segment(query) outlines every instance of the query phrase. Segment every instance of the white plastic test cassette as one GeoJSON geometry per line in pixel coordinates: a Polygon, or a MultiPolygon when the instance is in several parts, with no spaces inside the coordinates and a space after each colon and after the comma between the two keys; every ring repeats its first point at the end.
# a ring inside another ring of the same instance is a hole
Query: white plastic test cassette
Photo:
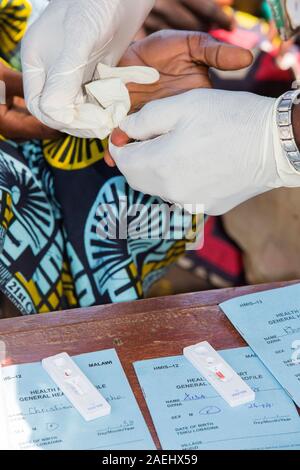
{"type": "Polygon", "coordinates": [[[42,361],[42,365],[52,379],[86,421],[90,421],[102,417],[109,415],[111,411],[111,406],[89,380],[66,352],[47,358],[42,361]]]}
{"type": "Polygon", "coordinates": [[[247,403],[255,400],[255,393],[240,377],[229,365],[215,350],[207,341],[188,347],[183,350],[184,355],[192,364],[205,378],[215,389],[228,404],[233,407],[247,403]]]}

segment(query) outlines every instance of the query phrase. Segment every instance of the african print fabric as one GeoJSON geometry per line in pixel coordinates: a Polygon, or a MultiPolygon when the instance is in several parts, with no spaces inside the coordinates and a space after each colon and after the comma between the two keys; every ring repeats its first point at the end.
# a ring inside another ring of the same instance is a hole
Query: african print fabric
{"type": "Polygon", "coordinates": [[[19,48],[20,42],[25,33],[27,23],[32,11],[32,7],[30,2],[26,0],[0,0],[0,57],[6,61],[11,63],[15,68],[19,69],[20,65],[19,48]]]}
{"type": "MultiPolygon", "coordinates": [[[[59,141],[32,141],[19,144],[10,141],[0,143],[0,288],[23,314],[43,313],[67,308],[133,300],[143,298],[150,286],[163,275],[167,267],[176,260],[185,249],[185,240],[177,239],[121,237],[109,238],[100,236],[98,228],[108,213],[98,208],[107,207],[115,214],[120,214],[120,203],[126,199],[128,214],[135,205],[143,207],[143,211],[131,216],[131,223],[147,222],[147,208],[151,206],[158,207],[162,202],[157,198],[144,195],[131,189],[117,169],[108,168],[103,159],[105,142],[95,139],[81,139],[63,135],[59,141]]],[[[24,33],[24,26],[19,22],[10,22],[12,18],[23,18],[26,25],[27,1],[1,1],[2,35],[6,32],[7,40],[0,44],[5,45],[2,56],[7,59],[12,47],[24,33]]],[[[177,214],[172,212],[170,221],[171,231],[177,224],[177,214]]],[[[121,222],[117,216],[113,221],[117,229],[121,222]]]]}

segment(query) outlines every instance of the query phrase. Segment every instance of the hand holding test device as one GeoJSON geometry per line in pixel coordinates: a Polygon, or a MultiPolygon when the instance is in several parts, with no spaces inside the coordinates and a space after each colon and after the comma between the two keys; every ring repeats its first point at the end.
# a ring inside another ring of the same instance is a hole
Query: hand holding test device
{"type": "Polygon", "coordinates": [[[44,359],[42,362],[43,367],[60,389],[86,421],[90,421],[101,417],[109,415],[111,411],[111,407],[105,399],[84,374],[67,353],[63,353],[44,359]]]}
{"type": "Polygon", "coordinates": [[[255,400],[255,394],[250,388],[230,366],[214,349],[208,342],[205,341],[198,344],[188,347],[183,350],[184,355],[192,364],[216,390],[228,404],[232,407],[244,404],[255,400]]]}

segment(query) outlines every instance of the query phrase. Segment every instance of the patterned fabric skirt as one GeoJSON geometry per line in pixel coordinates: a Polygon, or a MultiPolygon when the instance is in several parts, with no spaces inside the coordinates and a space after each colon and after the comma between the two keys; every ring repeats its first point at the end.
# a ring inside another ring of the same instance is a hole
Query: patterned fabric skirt
{"type": "MultiPolygon", "coordinates": [[[[161,201],[157,198],[144,195],[131,189],[117,169],[108,168],[103,159],[103,143],[95,139],[83,139],[67,136],[57,141],[32,141],[21,144],[6,142],[0,143],[0,192],[1,200],[0,223],[0,289],[17,307],[24,314],[40,313],[72,307],[126,301],[142,298],[150,287],[180,255],[185,250],[185,240],[175,238],[165,239],[126,237],[113,237],[101,237],[97,228],[108,215],[101,208],[106,207],[118,216],[113,220],[117,230],[120,223],[120,204],[126,200],[128,215],[131,208],[137,205],[143,208],[141,212],[130,217],[131,224],[148,223],[147,207],[159,207],[161,201]]],[[[171,230],[177,224],[176,213],[171,213],[171,230]]]]}

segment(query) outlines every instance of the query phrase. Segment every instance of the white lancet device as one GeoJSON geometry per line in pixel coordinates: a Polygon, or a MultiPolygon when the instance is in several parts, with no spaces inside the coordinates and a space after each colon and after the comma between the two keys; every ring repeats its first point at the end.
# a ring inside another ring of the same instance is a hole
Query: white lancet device
{"type": "Polygon", "coordinates": [[[44,359],[42,362],[43,367],[55,383],[69,400],[74,407],[82,416],[86,421],[90,421],[109,415],[111,411],[111,406],[84,374],[67,353],[63,353],[44,359]]]}
{"type": "Polygon", "coordinates": [[[215,389],[228,404],[232,407],[248,403],[255,400],[255,393],[230,366],[215,350],[207,341],[188,347],[183,350],[184,355],[189,362],[196,368],[215,389]]]}

